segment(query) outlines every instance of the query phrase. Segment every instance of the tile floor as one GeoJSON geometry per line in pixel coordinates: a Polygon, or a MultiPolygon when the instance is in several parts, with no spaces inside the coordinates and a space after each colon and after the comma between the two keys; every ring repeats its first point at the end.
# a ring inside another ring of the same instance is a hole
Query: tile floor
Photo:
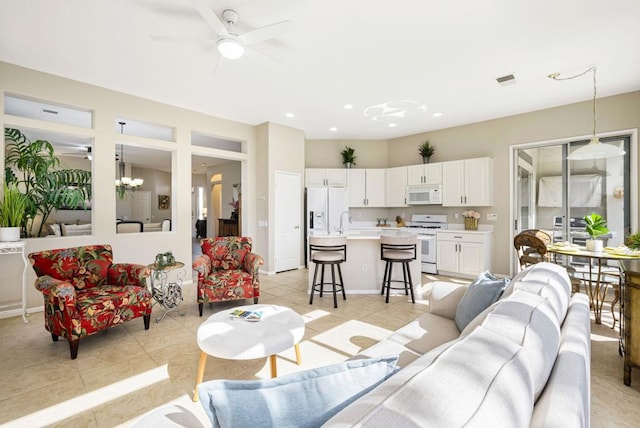
{"type": "MultiPolygon", "coordinates": [[[[185,286],[184,317],[173,311],[158,324],[154,318],[159,314],[154,307],[151,329],[145,332],[141,318],[84,339],[80,344],[78,358],[73,361],[69,359],[68,343],[64,340],[54,343],[44,328],[41,313],[31,314],[29,324],[23,324],[20,316],[0,320],[0,426],[17,427],[55,426],[68,427],[100,427],[129,426],[145,413],[159,406],[172,403],[191,409],[207,427],[207,419],[199,404],[191,401],[199,352],[195,339],[197,327],[207,316],[240,303],[206,305],[204,317],[199,317],[195,300],[194,285],[185,286]]],[[[388,305],[377,295],[349,295],[346,302],[340,301],[338,309],[333,309],[332,298],[316,298],[313,305],[309,306],[306,291],[307,270],[302,270],[261,277],[261,302],[289,306],[306,318],[306,333],[301,345],[303,364],[297,367],[293,348],[278,355],[278,373],[283,374],[345,360],[416,317],[427,309],[428,301],[418,300],[414,306],[403,296],[393,297],[388,305]]],[[[634,370],[631,388],[622,384],[622,360],[617,351],[616,331],[611,329],[610,313],[605,312],[603,325],[592,325],[592,427],[636,427],[640,418],[640,369],[634,370]]],[[[229,361],[209,357],[205,373],[205,380],[220,378],[252,379],[269,377],[269,360],[229,361]]],[[[437,278],[424,275],[424,282],[437,278]]]]}

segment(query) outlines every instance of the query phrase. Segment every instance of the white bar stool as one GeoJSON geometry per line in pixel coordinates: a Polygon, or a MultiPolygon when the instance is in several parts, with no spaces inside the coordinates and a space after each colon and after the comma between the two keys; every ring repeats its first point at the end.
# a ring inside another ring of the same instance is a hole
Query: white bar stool
{"type": "Polygon", "coordinates": [[[315,264],[314,275],[310,295],[310,299],[309,304],[313,304],[314,293],[318,291],[321,298],[323,296],[324,286],[330,284],[332,288],[334,303],[334,308],[337,308],[337,290],[341,290],[344,301],[346,298],[340,264],[346,261],[346,247],[347,241],[346,237],[309,237],[310,251],[310,260],[315,264]],[[325,283],[324,278],[325,266],[330,264],[331,268],[332,283],[325,283]],[[322,265],[320,283],[316,282],[318,271],[322,265]],[[339,278],[339,283],[336,282],[335,271],[336,265],[339,278]]]}
{"type": "Polygon", "coordinates": [[[382,235],[380,239],[381,245],[381,259],[386,262],[382,286],[381,294],[385,294],[386,289],[386,303],[389,303],[389,299],[390,289],[404,289],[407,296],[411,294],[412,304],[415,300],[409,262],[416,260],[417,254],[417,236],[413,235],[400,237],[382,235]],[[392,275],[393,263],[401,263],[403,270],[403,281],[397,280],[392,280],[392,275]],[[403,282],[403,287],[395,287],[391,286],[391,282],[403,282]]]}

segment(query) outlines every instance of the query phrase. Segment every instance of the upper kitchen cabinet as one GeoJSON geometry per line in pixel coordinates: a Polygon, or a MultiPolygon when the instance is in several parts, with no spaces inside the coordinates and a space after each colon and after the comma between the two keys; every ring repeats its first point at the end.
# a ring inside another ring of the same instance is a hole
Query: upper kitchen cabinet
{"type": "Polygon", "coordinates": [[[347,169],[342,168],[338,169],[324,169],[310,168],[305,170],[305,179],[306,187],[339,187],[343,188],[347,186],[347,169]]]}
{"type": "Polygon", "coordinates": [[[397,167],[395,168],[388,168],[386,171],[386,205],[389,207],[402,207],[406,206],[407,198],[406,200],[407,184],[407,167],[397,167]]]}
{"type": "Polygon", "coordinates": [[[385,178],[386,176],[386,169],[347,169],[347,184],[349,196],[349,207],[382,207],[386,206],[385,200],[386,186],[385,178]]]}
{"type": "Polygon", "coordinates": [[[486,158],[480,158],[446,162],[442,162],[443,194],[443,206],[493,206],[493,159],[484,157],[486,158]]]}
{"type": "Polygon", "coordinates": [[[407,185],[412,186],[412,185],[433,184],[442,184],[443,180],[443,163],[433,163],[431,164],[424,164],[409,166],[407,168],[407,185]]]}

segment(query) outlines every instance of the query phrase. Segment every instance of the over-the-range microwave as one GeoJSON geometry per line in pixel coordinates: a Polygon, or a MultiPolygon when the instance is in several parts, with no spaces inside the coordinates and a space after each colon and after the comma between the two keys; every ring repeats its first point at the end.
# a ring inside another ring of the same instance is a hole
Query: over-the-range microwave
{"type": "Polygon", "coordinates": [[[442,185],[421,185],[419,186],[409,186],[407,194],[407,204],[410,205],[442,204],[442,185]]]}

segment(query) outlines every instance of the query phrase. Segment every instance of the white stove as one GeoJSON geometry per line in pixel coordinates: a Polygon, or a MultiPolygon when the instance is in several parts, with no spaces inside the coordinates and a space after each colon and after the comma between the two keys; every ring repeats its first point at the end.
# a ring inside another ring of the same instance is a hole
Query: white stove
{"type": "Polygon", "coordinates": [[[401,230],[409,231],[421,236],[421,253],[420,257],[421,263],[421,271],[425,273],[437,274],[436,261],[436,231],[448,228],[448,222],[447,215],[412,214],[410,224],[401,230]]]}

